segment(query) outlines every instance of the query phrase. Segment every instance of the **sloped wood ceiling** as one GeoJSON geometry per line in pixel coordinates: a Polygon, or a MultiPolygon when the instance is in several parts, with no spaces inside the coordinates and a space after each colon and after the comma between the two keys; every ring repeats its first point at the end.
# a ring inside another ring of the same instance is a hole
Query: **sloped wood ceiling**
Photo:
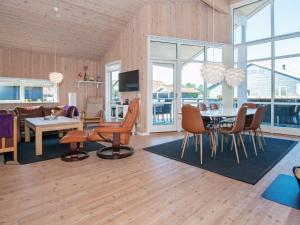
{"type": "MultiPolygon", "coordinates": [[[[145,3],[174,2],[189,2],[202,1],[212,6],[212,0],[0,0],[0,46],[21,48],[26,50],[43,52],[44,53],[53,53],[56,45],[58,55],[69,55],[90,58],[100,58],[111,46],[114,41],[119,37],[120,33],[129,23],[139,10],[145,3]],[[53,9],[56,5],[59,9],[57,16],[53,9]]],[[[227,10],[226,7],[228,0],[215,0],[215,8],[223,12],[227,10]]]]}
{"type": "Polygon", "coordinates": [[[83,57],[98,58],[110,47],[112,42],[117,38],[121,30],[124,29],[139,8],[143,6],[144,0],[0,0],[0,46],[7,46],[42,52],[53,52],[56,44],[58,54],[79,56],[83,57]],[[53,8],[56,4],[60,8],[56,17],[53,8]]]}

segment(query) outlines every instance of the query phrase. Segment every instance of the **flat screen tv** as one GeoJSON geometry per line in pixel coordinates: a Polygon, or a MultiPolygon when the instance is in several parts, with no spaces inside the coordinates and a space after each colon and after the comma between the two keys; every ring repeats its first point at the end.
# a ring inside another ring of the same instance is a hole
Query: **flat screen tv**
{"type": "Polygon", "coordinates": [[[131,71],[119,73],[119,92],[126,92],[139,91],[139,71],[137,70],[133,70],[135,71],[131,71]]]}

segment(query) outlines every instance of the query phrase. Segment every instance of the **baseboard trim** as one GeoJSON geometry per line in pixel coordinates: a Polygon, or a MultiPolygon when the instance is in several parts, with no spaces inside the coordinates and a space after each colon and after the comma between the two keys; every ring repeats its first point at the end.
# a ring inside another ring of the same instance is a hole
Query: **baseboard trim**
{"type": "Polygon", "coordinates": [[[149,136],[151,134],[148,132],[137,132],[136,134],[140,136],[149,136]]]}

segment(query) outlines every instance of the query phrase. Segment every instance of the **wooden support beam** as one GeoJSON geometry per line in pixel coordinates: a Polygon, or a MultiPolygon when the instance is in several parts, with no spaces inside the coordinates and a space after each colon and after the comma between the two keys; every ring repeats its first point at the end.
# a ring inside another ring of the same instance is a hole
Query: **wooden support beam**
{"type": "MultiPolygon", "coordinates": [[[[217,11],[227,14],[230,12],[229,7],[229,1],[227,0],[214,0],[214,7],[217,11]]],[[[210,6],[213,7],[213,0],[201,0],[210,6]]]]}

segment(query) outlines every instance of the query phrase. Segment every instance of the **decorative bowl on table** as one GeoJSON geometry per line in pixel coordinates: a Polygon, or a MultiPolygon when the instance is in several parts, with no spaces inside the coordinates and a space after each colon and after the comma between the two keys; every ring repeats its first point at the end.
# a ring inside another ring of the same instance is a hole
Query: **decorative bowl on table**
{"type": "Polygon", "coordinates": [[[53,116],[49,115],[51,116],[44,116],[44,120],[57,120],[58,118],[58,116],[53,116]]]}
{"type": "Polygon", "coordinates": [[[294,175],[298,183],[300,189],[300,167],[294,167],[293,170],[294,175]]]}

